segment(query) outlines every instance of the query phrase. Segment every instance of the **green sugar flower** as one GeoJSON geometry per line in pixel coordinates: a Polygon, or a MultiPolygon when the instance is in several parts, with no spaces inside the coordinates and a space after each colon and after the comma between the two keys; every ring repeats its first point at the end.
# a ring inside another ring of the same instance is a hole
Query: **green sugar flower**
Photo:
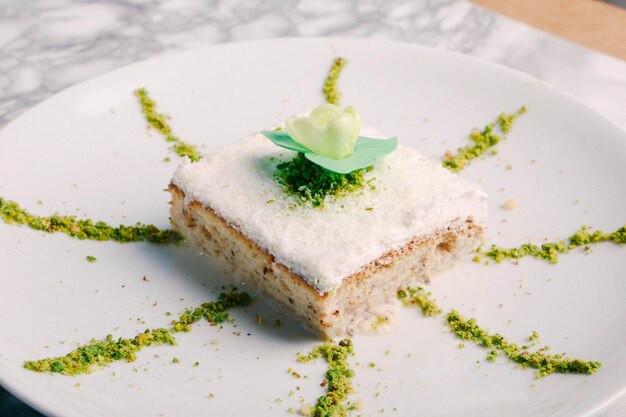
{"type": "Polygon", "coordinates": [[[357,110],[349,105],[342,113],[338,106],[331,104],[324,104],[314,109],[309,117],[289,118],[285,122],[287,132],[275,131],[261,131],[267,137],[277,146],[303,153],[308,160],[328,170],[344,174],[372,165],[375,158],[393,152],[397,147],[397,138],[379,139],[360,137],[361,118],[357,110]]]}

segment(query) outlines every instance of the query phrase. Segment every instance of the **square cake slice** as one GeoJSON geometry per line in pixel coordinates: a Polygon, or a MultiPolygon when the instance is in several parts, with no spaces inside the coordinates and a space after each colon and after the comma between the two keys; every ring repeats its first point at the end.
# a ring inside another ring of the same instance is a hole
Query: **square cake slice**
{"type": "MultiPolygon", "coordinates": [[[[274,177],[278,164],[292,159],[296,153],[275,146],[259,133],[230,145],[196,163],[184,160],[171,181],[171,218],[174,228],[181,233],[192,246],[221,262],[243,282],[268,295],[296,316],[304,320],[314,329],[329,337],[366,332],[390,321],[398,305],[397,289],[420,282],[428,283],[431,277],[452,265],[479,245],[486,221],[486,195],[476,186],[426,159],[413,148],[401,146],[392,154],[377,159],[372,169],[365,173],[366,187],[339,197],[327,197],[323,207],[314,207],[287,193],[274,177]]],[[[367,135],[373,131],[363,126],[362,134],[367,135]]]]}

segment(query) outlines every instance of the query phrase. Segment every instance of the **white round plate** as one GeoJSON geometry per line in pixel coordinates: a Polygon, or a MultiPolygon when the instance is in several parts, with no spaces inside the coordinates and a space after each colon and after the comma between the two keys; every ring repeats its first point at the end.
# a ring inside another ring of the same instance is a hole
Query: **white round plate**
{"type": "MultiPolygon", "coordinates": [[[[0,195],[39,215],[74,214],[117,224],[150,223],[168,229],[168,194],[163,191],[178,163],[160,134],[148,129],[132,90],[146,86],[162,112],[169,113],[174,132],[189,143],[201,144],[206,153],[322,102],[321,87],[333,57],[344,56],[349,62],[339,81],[343,104],[357,105],[367,123],[434,158],[467,143],[469,132],[490,122],[502,111],[512,112],[525,104],[528,110],[494,154],[476,160],[460,174],[479,183],[490,196],[487,241],[505,246],[567,237],[584,224],[612,232],[626,222],[626,133],[573,99],[523,74],[461,55],[411,45],[360,40],[292,39],[226,45],[157,58],[123,68],[70,88],[30,110],[0,132],[0,195]],[[501,208],[506,199],[517,199],[519,208],[507,211],[501,208]]],[[[191,333],[177,335],[178,345],[144,349],[134,363],[117,363],[92,374],[73,377],[34,373],[21,368],[24,360],[61,355],[94,337],[131,336],[149,327],[163,326],[184,309],[215,298],[228,276],[209,261],[183,246],[84,241],[1,223],[0,228],[1,265],[0,296],[0,382],[20,398],[51,416],[213,416],[288,415],[304,402],[312,404],[325,389],[320,386],[326,366],[322,361],[301,365],[295,358],[321,341],[258,297],[249,308],[232,311],[237,325],[221,329],[198,322],[191,333]],[[265,326],[256,325],[256,314],[265,316],[265,326]],[[305,377],[298,379],[286,372],[290,367],[305,377]],[[87,254],[98,259],[87,263],[87,254]]],[[[502,359],[487,363],[484,350],[466,342],[463,350],[442,319],[424,318],[416,309],[402,309],[391,333],[354,337],[355,394],[350,397],[362,407],[352,415],[429,416],[589,416],[623,393],[626,381],[626,248],[607,243],[563,256],[557,266],[533,259],[487,266],[467,261],[433,282],[429,289],[445,311],[455,308],[484,326],[522,344],[534,330],[553,351],[604,364],[594,376],[554,375],[540,379],[502,359]]]]}

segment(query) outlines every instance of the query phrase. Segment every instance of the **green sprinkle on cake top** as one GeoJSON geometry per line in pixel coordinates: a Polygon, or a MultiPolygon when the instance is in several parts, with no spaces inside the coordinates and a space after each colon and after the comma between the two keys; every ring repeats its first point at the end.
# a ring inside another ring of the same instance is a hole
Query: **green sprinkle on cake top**
{"type": "Polygon", "coordinates": [[[299,153],[292,160],[278,164],[274,176],[275,180],[282,186],[287,193],[295,197],[302,204],[310,203],[313,207],[323,207],[325,199],[330,196],[338,197],[362,190],[366,186],[375,187],[371,180],[367,181],[364,175],[370,168],[357,170],[346,174],[342,174],[326,170],[308,160],[303,154],[299,153]]]}

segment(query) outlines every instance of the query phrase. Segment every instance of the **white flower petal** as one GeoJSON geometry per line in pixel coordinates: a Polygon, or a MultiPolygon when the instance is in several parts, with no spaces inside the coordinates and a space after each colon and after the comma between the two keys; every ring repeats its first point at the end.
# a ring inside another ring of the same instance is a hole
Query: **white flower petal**
{"type": "Polygon", "coordinates": [[[346,113],[342,113],[342,114],[334,118],[327,127],[324,134],[326,141],[324,148],[325,152],[323,155],[335,159],[342,159],[350,155],[353,149],[353,137],[356,121],[354,115],[346,113]]]}
{"type": "Polygon", "coordinates": [[[335,104],[324,104],[311,111],[310,117],[290,118],[286,119],[286,131],[294,141],[318,155],[333,159],[342,159],[352,155],[361,129],[361,118],[357,110],[349,105],[343,113],[335,104]]]}
{"type": "Polygon", "coordinates": [[[362,124],[362,120],[360,115],[358,111],[352,106],[345,107],[344,113],[350,114],[354,116],[355,121],[354,126],[354,130],[352,134],[351,145],[351,149],[353,149],[355,145],[359,135],[361,128],[362,124]]]}
{"type": "Polygon", "coordinates": [[[328,103],[319,106],[314,109],[310,114],[310,118],[317,121],[326,127],[334,118],[341,114],[340,108],[333,104],[328,103]]]}
{"type": "Polygon", "coordinates": [[[285,123],[287,132],[294,140],[314,152],[317,153],[322,146],[324,137],[324,126],[312,118],[301,117],[299,118],[288,118],[285,123]]]}

